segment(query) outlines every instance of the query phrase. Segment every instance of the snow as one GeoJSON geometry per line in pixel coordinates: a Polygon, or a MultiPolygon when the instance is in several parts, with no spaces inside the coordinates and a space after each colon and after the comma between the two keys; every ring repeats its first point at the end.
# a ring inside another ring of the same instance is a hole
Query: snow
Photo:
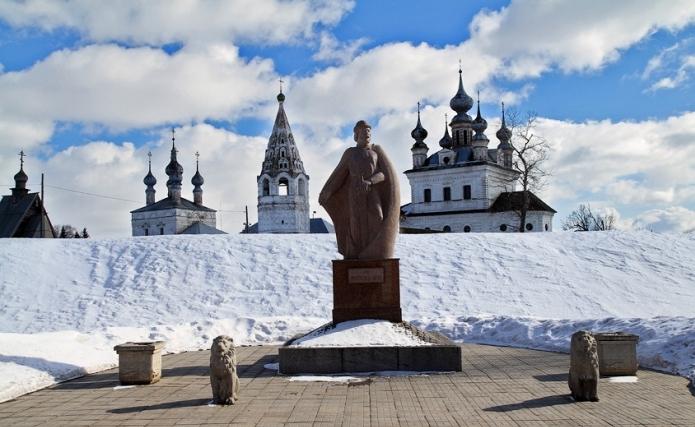
{"type": "Polygon", "coordinates": [[[401,326],[392,323],[387,321],[370,319],[363,319],[351,321],[342,322],[330,328],[317,330],[292,342],[291,346],[304,347],[337,347],[352,346],[365,347],[388,346],[427,346],[432,344],[423,340],[401,326]]]}
{"type": "Polygon", "coordinates": [[[634,376],[619,376],[617,377],[609,377],[608,376],[607,381],[613,383],[637,383],[638,381],[638,377],[634,376]]]}
{"type": "MultiPolygon", "coordinates": [[[[117,360],[113,345],[133,340],[165,340],[167,353],[208,348],[215,335],[230,334],[241,345],[280,343],[329,322],[332,305],[331,259],[338,259],[334,235],[218,235],[214,236],[165,236],[103,240],[91,239],[0,239],[0,401],[68,378],[115,366],[117,360]]],[[[593,233],[565,233],[400,235],[395,254],[401,258],[401,297],[404,319],[428,330],[441,332],[453,339],[567,352],[570,334],[579,329],[628,332],[640,335],[638,351],[640,365],[695,378],[695,235],[640,232],[601,232],[593,233]]]]}

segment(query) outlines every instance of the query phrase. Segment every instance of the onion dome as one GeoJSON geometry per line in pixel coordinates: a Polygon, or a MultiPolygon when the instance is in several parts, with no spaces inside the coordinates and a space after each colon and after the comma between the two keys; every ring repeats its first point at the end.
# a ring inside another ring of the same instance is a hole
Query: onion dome
{"type": "Polygon", "coordinates": [[[440,139],[439,144],[442,148],[450,149],[453,145],[453,140],[450,135],[449,132],[448,128],[447,117],[445,113],[445,132],[444,136],[440,139]]]}
{"type": "Polygon", "coordinates": [[[504,107],[504,103],[502,103],[502,120],[500,129],[496,133],[497,138],[501,141],[499,147],[504,145],[505,147],[500,148],[506,148],[508,145],[511,149],[509,142],[512,136],[512,132],[506,127],[504,107]]]}
{"type": "Polygon", "coordinates": [[[151,171],[151,156],[152,156],[151,152],[148,152],[149,161],[148,162],[148,173],[143,180],[144,184],[149,187],[153,187],[157,182],[156,178],[154,176],[151,171]]]}
{"type": "Polygon", "coordinates": [[[196,152],[196,172],[193,177],[192,176],[191,182],[195,187],[199,187],[203,185],[204,184],[204,180],[203,176],[199,173],[198,166],[198,160],[199,154],[200,153],[196,152]]]}
{"type": "Polygon", "coordinates": [[[26,174],[23,170],[23,168],[20,168],[20,171],[16,174],[14,176],[15,184],[16,188],[23,188],[25,187],[28,180],[28,176],[26,174]]]}
{"type": "Polygon", "coordinates": [[[176,184],[180,185],[182,181],[183,167],[178,163],[177,158],[177,151],[175,147],[174,129],[172,129],[172,146],[170,158],[170,163],[165,167],[165,173],[169,176],[169,180],[167,182],[167,186],[172,184],[176,184]]]}
{"type": "Polygon", "coordinates": [[[476,133],[472,139],[481,139],[488,140],[484,133],[487,128],[487,121],[481,116],[480,109],[480,105],[479,96],[478,94],[477,109],[477,115],[473,122],[471,127],[476,133]]]}
{"type": "Polygon", "coordinates": [[[415,128],[411,132],[411,137],[416,140],[414,147],[418,147],[422,146],[426,147],[426,145],[423,141],[428,135],[427,130],[421,125],[420,114],[420,104],[418,101],[418,115],[417,124],[415,128]]]}
{"type": "Polygon", "coordinates": [[[14,175],[15,185],[15,189],[25,189],[28,178],[27,174],[23,171],[23,166],[25,154],[22,149],[19,154],[20,158],[20,171],[14,175]]]}
{"type": "Polygon", "coordinates": [[[459,84],[458,91],[450,101],[450,107],[458,114],[453,118],[452,123],[463,122],[471,122],[471,117],[466,113],[472,108],[474,101],[465,91],[462,81],[462,71],[459,66],[459,84]]]}

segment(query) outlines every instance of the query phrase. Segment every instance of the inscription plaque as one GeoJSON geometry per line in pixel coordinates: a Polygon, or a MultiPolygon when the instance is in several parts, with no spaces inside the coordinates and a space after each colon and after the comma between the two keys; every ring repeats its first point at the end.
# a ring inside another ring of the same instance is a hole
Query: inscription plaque
{"type": "Polygon", "coordinates": [[[381,267],[377,267],[373,268],[348,268],[348,284],[379,284],[384,283],[384,269],[381,267]]]}

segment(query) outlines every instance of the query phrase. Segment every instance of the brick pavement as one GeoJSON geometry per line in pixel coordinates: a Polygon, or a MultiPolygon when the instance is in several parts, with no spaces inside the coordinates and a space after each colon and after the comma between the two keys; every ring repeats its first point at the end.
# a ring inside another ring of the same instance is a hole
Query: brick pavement
{"type": "Polygon", "coordinates": [[[209,352],[203,351],[164,356],[163,380],[153,385],[114,389],[118,384],[116,370],[107,371],[64,383],[0,404],[0,425],[24,426],[47,425],[198,425],[319,426],[324,425],[403,426],[504,426],[695,425],[695,398],[684,378],[640,369],[638,383],[610,383],[602,378],[599,390],[601,401],[597,403],[574,403],[569,400],[567,383],[568,355],[500,347],[463,344],[463,373],[387,378],[380,377],[366,378],[354,383],[294,382],[263,367],[277,359],[277,348],[268,346],[240,348],[238,352],[241,387],[240,401],[232,407],[208,406],[211,395],[207,370],[209,352]]]}

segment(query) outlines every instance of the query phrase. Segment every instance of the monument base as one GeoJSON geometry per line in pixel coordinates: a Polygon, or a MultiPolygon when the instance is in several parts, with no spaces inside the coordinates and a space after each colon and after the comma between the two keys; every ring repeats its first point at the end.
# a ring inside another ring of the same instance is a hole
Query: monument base
{"type": "Polygon", "coordinates": [[[399,259],[384,259],[382,260],[333,260],[333,297],[334,302],[332,315],[334,324],[350,320],[365,319],[380,319],[398,323],[402,321],[402,315],[400,305],[399,268],[399,259]]]}
{"type": "MultiPolygon", "coordinates": [[[[462,348],[441,334],[425,332],[408,323],[401,323],[400,327],[408,330],[430,344],[418,346],[341,346],[329,347],[295,346],[291,344],[302,337],[297,337],[279,348],[279,372],[286,375],[305,374],[331,374],[387,371],[462,372],[462,348]]],[[[322,328],[329,328],[333,325],[327,325],[322,328]]]]}

